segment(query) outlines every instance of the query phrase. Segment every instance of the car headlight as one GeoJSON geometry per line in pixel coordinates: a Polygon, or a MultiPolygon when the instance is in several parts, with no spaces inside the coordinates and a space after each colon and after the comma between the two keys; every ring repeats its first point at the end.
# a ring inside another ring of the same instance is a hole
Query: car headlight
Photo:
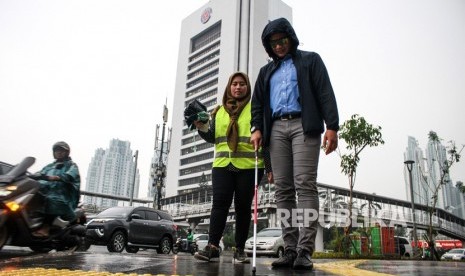
{"type": "Polygon", "coordinates": [[[102,237],[104,234],[104,229],[102,228],[96,228],[95,231],[99,237],[102,237]]]}
{"type": "Polygon", "coordinates": [[[103,219],[95,218],[91,220],[92,222],[101,223],[107,222],[115,219],[112,218],[104,218],[106,219],[101,218],[103,219]]]}
{"type": "Polygon", "coordinates": [[[266,245],[274,245],[275,243],[275,241],[274,240],[266,242],[266,245]]]}

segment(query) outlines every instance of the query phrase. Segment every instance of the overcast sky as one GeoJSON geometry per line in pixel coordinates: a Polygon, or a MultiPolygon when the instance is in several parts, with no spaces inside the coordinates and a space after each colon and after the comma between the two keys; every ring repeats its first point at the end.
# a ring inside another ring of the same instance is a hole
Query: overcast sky
{"type": "MultiPolygon", "coordinates": [[[[33,156],[38,159],[30,171],[36,171],[52,161],[51,147],[54,142],[65,139],[71,146],[71,156],[79,165],[84,187],[89,163],[97,148],[107,149],[112,138],[130,141],[132,150],[139,150],[138,166],[141,174],[139,197],[146,197],[150,163],[153,154],[155,125],[162,123],[162,110],[166,98],[171,112],[174,89],[181,20],[209,1],[203,0],[135,1],[0,0],[0,117],[2,129],[0,133],[0,161],[16,164],[26,156],[33,156]]],[[[417,138],[422,148],[426,147],[428,131],[433,130],[445,141],[454,140],[460,145],[465,143],[465,118],[462,111],[465,101],[465,0],[351,0],[282,0],[293,8],[293,25],[301,42],[300,49],[318,52],[326,63],[338,101],[341,124],[353,114],[360,114],[370,123],[381,126],[385,145],[365,149],[362,154],[355,186],[355,190],[402,199],[406,198],[403,171],[403,156],[409,135],[417,138]]],[[[337,154],[320,157],[319,182],[347,188],[348,180],[341,172],[337,154]]],[[[465,181],[465,160],[452,168],[452,179],[465,181]]]]}

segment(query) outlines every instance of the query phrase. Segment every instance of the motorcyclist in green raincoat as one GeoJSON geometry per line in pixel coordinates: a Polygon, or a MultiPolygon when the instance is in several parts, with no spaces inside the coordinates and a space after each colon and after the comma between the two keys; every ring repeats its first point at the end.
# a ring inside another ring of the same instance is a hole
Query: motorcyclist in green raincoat
{"type": "Polygon", "coordinates": [[[80,176],[78,166],[71,160],[70,153],[70,146],[66,143],[61,141],[53,144],[53,155],[56,160],[52,163],[47,165],[39,172],[44,180],[40,180],[40,193],[44,195],[45,199],[45,204],[42,211],[45,218],[45,222],[43,227],[34,233],[35,236],[48,236],[49,232],[49,228],[52,221],[58,217],[63,220],[67,221],[71,221],[75,219],[75,215],[74,211],[78,205],[80,194],[80,176]]]}

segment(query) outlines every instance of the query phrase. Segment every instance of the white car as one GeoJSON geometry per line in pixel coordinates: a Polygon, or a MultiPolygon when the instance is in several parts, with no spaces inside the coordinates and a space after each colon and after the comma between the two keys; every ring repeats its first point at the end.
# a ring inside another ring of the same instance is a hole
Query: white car
{"type": "Polygon", "coordinates": [[[411,245],[407,237],[396,236],[394,237],[395,245],[395,252],[401,256],[402,257],[406,257],[408,258],[413,257],[413,250],[411,245]]]}
{"type": "Polygon", "coordinates": [[[441,260],[457,260],[461,261],[465,260],[465,248],[455,248],[457,249],[452,249],[447,252],[441,256],[441,260]]]}
{"type": "MultiPolygon", "coordinates": [[[[256,256],[270,256],[281,257],[284,252],[284,242],[282,236],[282,228],[266,228],[257,233],[256,239],[257,243],[256,250],[256,256]]],[[[245,248],[244,252],[250,257],[253,253],[253,240],[254,240],[253,236],[246,241],[245,248]]]]}
{"type": "MultiPolygon", "coordinates": [[[[203,250],[208,243],[208,239],[209,235],[207,234],[194,234],[193,239],[194,237],[194,241],[196,241],[199,250],[203,250]]],[[[219,245],[219,247],[220,255],[224,249],[224,246],[223,239],[221,239],[219,245]]]]}

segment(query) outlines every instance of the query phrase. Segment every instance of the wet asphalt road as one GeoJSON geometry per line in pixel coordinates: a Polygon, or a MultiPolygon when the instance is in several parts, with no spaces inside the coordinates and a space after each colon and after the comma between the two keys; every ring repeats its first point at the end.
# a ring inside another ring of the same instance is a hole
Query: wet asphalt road
{"type": "MultiPolygon", "coordinates": [[[[27,249],[5,247],[0,253],[0,275],[6,271],[37,268],[48,269],[71,270],[77,273],[73,275],[91,275],[91,272],[100,272],[115,273],[106,275],[112,275],[119,273],[138,275],[247,275],[252,275],[252,264],[232,264],[232,253],[225,252],[219,261],[207,263],[196,260],[189,254],[184,253],[164,255],[157,254],[154,250],[140,251],[136,254],[122,253],[108,253],[105,247],[92,246],[87,252],[53,252],[46,254],[36,254],[27,249]]],[[[437,262],[400,260],[396,261],[378,260],[314,260],[315,268],[312,272],[300,271],[295,271],[291,269],[271,269],[271,262],[276,259],[270,258],[257,258],[256,275],[278,276],[303,275],[429,275],[463,275],[465,270],[465,262],[437,262]]],[[[20,275],[28,276],[26,272],[20,275]]]]}

